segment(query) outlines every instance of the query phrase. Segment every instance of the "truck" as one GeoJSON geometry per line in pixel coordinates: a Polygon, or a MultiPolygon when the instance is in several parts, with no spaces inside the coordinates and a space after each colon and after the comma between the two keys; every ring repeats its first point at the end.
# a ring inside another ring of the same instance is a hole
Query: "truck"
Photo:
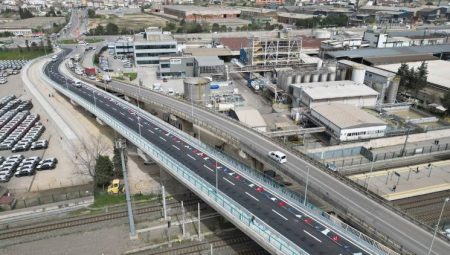
{"type": "Polygon", "coordinates": [[[96,73],[96,68],[94,67],[86,67],[85,66],[84,71],[87,76],[95,76],[97,72],[96,73]]]}
{"type": "Polygon", "coordinates": [[[110,185],[109,184],[107,190],[108,194],[118,194],[123,193],[125,192],[125,188],[123,183],[119,180],[121,179],[113,179],[110,185]]]}

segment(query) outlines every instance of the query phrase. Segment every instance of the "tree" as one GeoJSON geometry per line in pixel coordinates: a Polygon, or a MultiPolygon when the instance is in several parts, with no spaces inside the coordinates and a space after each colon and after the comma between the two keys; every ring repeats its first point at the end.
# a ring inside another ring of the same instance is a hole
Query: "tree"
{"type": "Polygon", "coordinates": [[[27,9],[25,9],[19,8],[19,15],[20,19],[25,19],[34,17],[34,15],[27,9]]]}
{"type": "Polygon", "coordinates": [[[427,77],[428,73],[427,66],[426,62],[422,62],[422,63],[417,69],[416,71],[414,67],[409,68],[408,64],[402,63],[397,72],[397,74],[400,78],[399,86],[401,90],[410,92],[417,96],[418,92],[424,88],[427,84],[427,77]]]}
{"type": "Polygon", "coordinates": [[[102,25],[98,25],[95,29],[95,31],[94,31],[96,35],[103,35],[105,32],[105,30],[103,26],[102,25]]]}
{"type": "Polygon", "coordinates": [[[25,40],[25,44],[28,52],[29,50],[30,52],[29,40],[25,40]]]}
{"type": "Polygon", "coordinates": [[[79,143],[77,147],[73,149],[75,155],[74,162],[78,169],[78,174],[92,176],[90,177],[95,177],[96,173],[95,168],[96,162],[99,155],[104,155],[110,152],[111,145],[107,143],[107,141],[100,135],[96,136],[91,136],[84,139],[79,143]]]}
{"type": "Polygon", "coordinates": [[[218,32],[220,29],[220,25],[217,23],[213,23],[211,31],[212,30],[214,32],[218,32]]]}
{"type": "Polygon", "coordinates": [[[417,96],[417,93],[424,88],[427,84],[428,72],[427,68],[427,64],[425,61],[421,63],[421,64],[417,69],[417,73],[414,74],[415,79],[414,82],[413,90],[415,95],[417,96]]]}
{"type": "Polygon", "coordinates": [[[111,22],[106,25],[106,34],[111,35],[115,35],[119,34],[119,27],[115,24],[111,22]]]}
{"type": "Polygon", "coordinates": [[[88,9],[87,15],[88,13],[88,18],[95,18],[96,17],[96,13],[94,9],[88,9]]]}
{"type": "MultiPolygon", "coordinates": [[[[114,148],[113,164],[114,166],[114,177],[117,178],[123,178],[122,164],[121,159],[120,150],[116,148],[114,148]]],[[[125,165],[127,167],[128,158],[126,153],[125,152],[127,151],[124,151],[124,155],[125,165]]]]}
{"type": "Polygon", "coordinates": [[[402,63],[397,72],[397,76],[398,75],[400,79],[399,86],[402,90],[406,90],[408,89],[409,79],[409,68],[408,64],[404,63],[402,63]]]}
{"type": "Polygon", "coordinates": [[[445,97],[441,98],[441,103],[444,108],[446,108],[446,114],[449,115],[450,115],[450,92],[448,92],[443,96],[445,97]]]}
{"type": "Polygon", "coordinates": [[[98,187],[101,187],[110,183],[113,178],[114,174],[113,168],[113,164],[109,157],[103,155],[99,155],[97,158],[95,165],[95,179],[94,177],[95,182],[98,187]]]}

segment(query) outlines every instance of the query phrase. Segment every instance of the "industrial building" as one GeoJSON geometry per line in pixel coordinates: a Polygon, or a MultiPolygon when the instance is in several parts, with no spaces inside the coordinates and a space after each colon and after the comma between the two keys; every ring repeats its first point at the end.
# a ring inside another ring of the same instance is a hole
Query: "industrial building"
{"type": "Polygon", "coordinates": [[[122,38],[113,43],[108,45],[108,51],[116,56],[122,56],[133,57],[136,65],[158,65],[161,56],[170,55],[175,55],[178,51],[177,46],[177,42],[169,32],[163,32],[160,28],[154,27],[148,27],[143,33],[137,34],[134,37],[122,38]]]}
{"type": "Polygon", "coordinates": [[[225,75],[225,68],[224,61],[220,59],[216,56],[200,56],[178,55],[172,56],[164,56],[160,57],[159,64],[157,71],[157,77],[162,78],[174,78],[197,77],[208,77],[215,80],[222,80],[225,75]]]}
{"type": "Polygon", "coordinates": [[[383,70],[382,69],[360,64],[349,60],[339,60],[337,67],[337,75],[339,80],[347,80],[351,79],[359,83],[363,83],[368,86],[377,91],[380,95],[378,99],[378,104],[388,104],[395,103],[399,85],[399,80],[396,76],[395,72],[391,72],[383,70]]]}
{"type": "Polygon", "coordinates": [[[378,48],[402,47],[411,46],[421,46],[430,45],[443,44],[448,42],[448,36],[446,32],[438,31],[427,31],[427,30],[392,32],[377,31],[373,30],[368,30],[364,32],[363,41],[367,41],[371,47],[378,48]]]}
{"type": "Polygon", "coordinates": [[[165,14],[171,15],[175,17],[180,20],[199,22],[208,22],[212,20],[221,19],[235,19],[240,17],[241,10],[222,7],[217,7],[213,6],[205,7],[190,5],[172,5],[170,6],[164,6],[163,9],[165,14]]]}
{"type": "Polygon", "coordinates": [[[286,31],[278,33],[280,34],[276,37],[272,37],[264,36],[251,38],[250,43],[247,48],[241,50],[240,61],[247,65],[260,66],[258,65],[267,66],[289,66],[301,64],[300,56],[302,47],[302,41],[300,36],[292,36],[286,31]]]}
{"type": "Polygon", "coordinates": [[[292,84],[293,107],[306,106],[313,109],[316,106],[324,104],[337,103],[348,104],[357,107],[375,107],[379,93],[365,85],[348,80],[341,81],[316,82],[303,84],[292,84]]]}
{"type": "MultiPolygon", "coordinates": [[[[425,107],[429,104],[441,104],[440,99],[444,97],[444,95],[450,91],[450,62],[441,60],[432,60],[430,61],[426,61],[428,67],[428,71],[427,86],[418,93],[417,98],[425,107]]],[[[395,64],[377,65],[376,68],[385,71],[395,74],[398,70],[401,64],[400,62],[395,64]]],[[[416,61],[414,62],[406,62],[410,68],[413,67],[416,69],[421,65],[423,61],[416,61]]]]}
{"type": "Polygon", "coordinates": [[[327,131],[332,137],[332,139],[339,141],[351,141],[374,138],[383,137],[387,128],[387,124],[383,121],[359,108],[348,104],[334,103],[324,104],[314,106],[311,110],[311,114],[314,119],[326,127],[327,131]]]}

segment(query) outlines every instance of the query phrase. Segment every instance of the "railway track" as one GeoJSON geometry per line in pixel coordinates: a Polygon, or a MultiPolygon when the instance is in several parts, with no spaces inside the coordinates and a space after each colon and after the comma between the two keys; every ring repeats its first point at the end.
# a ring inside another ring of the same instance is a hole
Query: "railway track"
{"type": "MultiPolygon", "coordinates": [[[[0,232],[0,240],[2,240],[25,236],[62,229],[75,227],[84,225],[117,219],[127,217],[127,210],[123,211],[115,212],[105,214],[73,219],[64,220],[59,222],[47,224],[4,231],[0,232]]],[[[157,212],[161,210],[161,204],[134,209],[134,215],[139,215],[148,213],[157,212]]],[[[193,207],[194,205],[196,208],[198,202],[203,203],[201,200],[195,199],[184,201],[185,208],[193,207]]],[[[177,202],[173,202],[171,203],[167,203],[167,206],[173,209],[180,208],[180,204],[177,202]]]]}
{"type": "Polygon", "coordinates": [[[143,250],[132,253],[126,253],[130,255],[141,255],[139,254],[154,255],[193,255],[204,254],[210,251],[212,244],[213,252],[216,254],[230,254],[253,255],[265,255],[269,253],[262,248],[249,237],[238,231],[234,231],[225,235],[215,237],[199,243],[191,243],[163,249],[143,250]]]}

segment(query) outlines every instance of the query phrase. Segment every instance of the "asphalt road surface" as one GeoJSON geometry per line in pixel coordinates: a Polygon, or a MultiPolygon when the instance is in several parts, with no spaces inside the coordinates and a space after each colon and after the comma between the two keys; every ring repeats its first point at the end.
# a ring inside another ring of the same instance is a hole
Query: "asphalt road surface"
{"type": "MultiPolygon", "coordinates": [[[[216,127],[236,138],[242,143],[253,149],[261,155],[266,155],[268,151],[278,150],[286,153],[288,161],[285,165],[295,180],[305,182],[308,168],[310,169],[310,174],[309,183],[324,194],[337,203],[348,212],[370,224],[380,232],[385,234],[410,251],[416,254],[427,254],[431,243],[432,235],[431,233],[386,207],[374,201],[370,198],[311,164],[294,154],[288,151],[284,151],[284,148],[274,143],[267,138],[254,131],[249,130],[228,120],[221,115],[215,114],[196,107],[194,107],[193,114],[198,120],[216,127]]],[[[169,106],[176,110],[191,115],[191,105],[173,98],[151,91],[145,89],[141,89],[141,98],[144,102],[148,99],[154,102],[169,106]]],[[[445,255],[450,254],[450,244],[442,239],[437,238],[434,243],[432,254],[439,255],[445,255]]],[[[109,85],[119,89],[130,94],[135,94],[137,90],[135,86],[119,82],[111,82],[109,85]]]]}
{"type": "Polygon", "coordinates": [[[196,149],[178,137],[153,123],[149,114],[142,111],[137,111],[128,105],[121,99],[95,88],[91,85],[83,84],[81,88],[74,87],[72,82],[59,73],[58,68],[63,58],[61,55],[68,54],[66,49],[60,56],[58,61],[50,62],[45,69],[45,74],[62,87],[71,91],[88,101],[95,104],[99,108],[134,131],[141,134],[141,136],[170,155],[176,155],[176,159],[212,185],[215,185],[216,169],[218,178],[218,189],[251,212],[256,217],[253,224],[258,224],[258,220],[262,220],[304,250],[311,254],[370,254],[349,241],[333,232],[283,201],[266,191],[263,187],[259,187],[230,169],[218,163],[203,152],[196,149]]]}

